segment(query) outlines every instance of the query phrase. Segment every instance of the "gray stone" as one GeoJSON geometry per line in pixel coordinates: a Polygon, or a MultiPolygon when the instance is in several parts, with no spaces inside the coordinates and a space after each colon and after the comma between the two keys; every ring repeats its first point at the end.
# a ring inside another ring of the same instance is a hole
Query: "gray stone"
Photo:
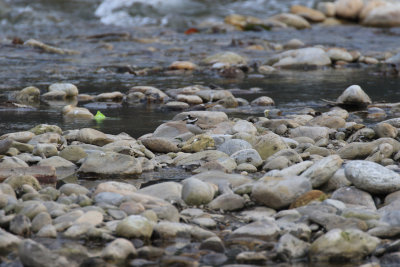
{"type": "Polygon", "coordinates": [[[59,189],[60,193],[64,194],[68,196],[72,194],[81,195],[79,194],[87,195],[89,194],[89,190],[83,186],[82,186],[78,184],[74,184],[70,183],[71,184],[66,184],[62,185],[59,189]]]}
{"type": "Polygon", "coordinates": [[[232,154],[231,157],[235,160],[238,165],[242,163],[248,163],[254,165],[255,167],[259,167],[262,163],[263,162],[260,155],[259,154],[256,149],[242,149],[244,150],[240,150],[232,154]]]}
{"type": "Polygon", "coordinates": [[[183,223],[173,222],[161,221],[154,226],[154,231],[158,233],[164,240],[175,238],[179,235],[179,236],[183,235],[184,236],[191,237],[197,240],[203,240],[212,237],[217,236],[213,232],[200,228],[200,227],[183,223]]]}
{"type": "Polygon", "coordinates": [[[304,137],[308,137],[314,140],[315,141],[317,141],[322,138],[329,138],[329,130],[327,127],[309,126],[300,126],[296,128],[295,128],[290,131],[290,136],[291,138],[304,137]]]}
{"type": "Polygon", "coordinates": [[[218,150],[223,152],[227,154],[227,155],[231,155],[238,151],[245,149],[250,149],[252,148],[251,144],[244,140],[238,139],[232,139],[225,141],[223,144],[217,147],[218,150]]]}
{"type": "Polygon", "coordinates": [[[373,237],[368,234],[356,229],[346,229],[348,230],[333,229],[317,239],[311,245],[309,255],[311,260],[321,262],[336,261],[361,260],[372,253],[380,242],[379,238],[373,237]]]}
{"type": "Polygon", "coordinates": [[[318,161],[301,174],[302,177],[307,177],[310,181],[314,189],[315,188],[316,188],[327,182],[333,175],[341,166],[343,162],[343,160],[337,155],[332,155],[318,161]]]}
{"type": "Polygon", "coordinates": [[[395,191],[400,190],[400,175],[395,172],[388,169],[374,162],[356,160],[348,162],[345,166],[345,170],[346,178],[354,184],[358,188],[362,190],[366,191],[370,193],[387,194],[395,191]]]}
{"type": "Polygon", "coordinates": [[[257,221],[240,227],[231,233],[230,237],[232,238],[243,237],[251,238],[255,238],[267,241],[273,241],[278,237],[280,229],[279,228],[276,224],[276,223],[270,220],[266,221],[257,221]]]}
{"type": "Polygon", "coordinates": [[[47,212],[42,212],[38,214],[37,214],[32,221],[32,228],[31,226],[32,231],[36,233],[37,232],[42,228],[47,225],[48,225],[52,224],[52,220],[50,214],[47,212]]]}
{"type": "Polygon", "coordinates": [[[213,200],[216,189],[210,184],[202,181],[192,177],[184,180],[182,190],[182,198],[185,202],[186,204],[191,205],[197,205],[206,204],[212,201],[212,198],[213,200]]]}
{"type": "Polygon", "coordinates": [[[376,207],[372,197],[369,193],[366,192],[356,188],[353,186],[349,187],[343,187],[338,189],[332,193],[331,199],[334,199],[339,200],[347,204],[357,205],[364,206],[370,209],[375,210],[376,210],[376,207]]]}
{"type": "Polygon", "coordinates": [[[4,230],[0,228],[0,255],[5,256],[9,253],[17,249],[21,241],[21,239],[14,235],[9,233],[4,230]]]}
{"type": "Polygon", "coordinates": [[[52,238],[56,238],[57,236],[57,231],[55,227],[53,225],[49,224],[42,227],[36,234],[37,237],[52,238]]]}
{"type": "Polygon", "coordinates": [[[271,132],[264,135],[258,136],[255,140],[253,146],[257,151],[263,160],[267,159],[267,158],[281,150],[286,149],[289,147],[287,145],[280,136],[271,132]]]}
{"type": "Polygon", "coordinates": [[[19,247],[19,253],[18,251],[19,258],[23,265],[29,267],[50,267],[54,266],[63,267],[70,267],[71,265],[64,256],[58,255],[46,248],[42,245],[30,239],[25,239],[27,240],[22,241],[19,247]]]}
{"type": "Polygon", "coordinates": [[[210,209],[217,210],[231,211],[240,209],[244,207],[245,203],[245,199],[242,197],[236,194],[231,194],[227,193],[222,195],[221,195],[216,198],[209,203],[208,206],[210,209]]]}
{"type": "Polygon", "coordinates": [[[74,163],[76,163],[83,158],[87,157],[88,154],[86,153],[82,147],[74,145],[73,145],[65,147],[62,151],[59,152],[59,156],[65,159],[74,163]]]}
{"type": "Polygon", "coordinates": [[[141,139],[141,141],[145,147],[154,152],[162,153],[177,152],[179,151],[179,149],[175,143],[174,143],[169,139],[161,137],[151,137],[149,138],[141,139]]]}
{"type": "Polygon", "coordinates": [[[150,238],[153,232],[153,226],[151,222],[146,218],[142,216],[136,215],[130,215],[124,219],[117,225],[116,232],[117,235],[120,236],[127,238],[150,238]]]}
{"type": "Polygon", "coordinates": [[[139,160],[131,156],[118,153],[110,152],[94,152],[89,154],[87,158],[83,161],[81,166],[78,171],[84,174],[93,174],[110,177],[114,175],[123,176],[129,176],[139,174],[142,172],[142,167],[139,160]]]}
{"type": "Polygon", "coordinates": [[[85,143],[90,144],[101,146],[103,146],[113,141],[109,139],[106,134],[103,133],[97,130],[90,128],[82,128],[84,129],[80,129],[76,137],[78,141],[85,143]]]}
{"type": "Polygon", "coordinates": [[[134,246],[129,240],[122,238],[117,238],[117,239],[108,244],[102,251],[101,253],[101,257],[107,261],[109,262],[118,263],[125,261],[126,259],[135,255],[136,255],[136,251],[134,246]]]}
{"type": "Polygon", "coordinates": [[[311,190],[312,188],[310,181],[307,178],[298,176],[294,176],[292,177],[266,177],[262,178],[255,183],[253,187],[252,193],[252,197],[257,201],[262,203],[269,207],[276,209],[280,209],[286,207],[292,203],[296,199],[303,194],[311,190]]]}
{"type": "Polygon", "coordinates": [[[172,182],[164,182],[144,187],[137,191],[139,193],[157,197],[168,201],[176,201],[181,199],[181,196],[182,186],[180,183],[172,182]]]}
{"type": "Polygon", "coordinates": [[[124,196],[118,193],[112,192],[101,192],[97,194],[96,194],[94,198],[95,203],[100,204],[100,203],[107,204],[111,205],[118,206],[121,204],[124,199],[124,196]]]}
{"type": "Polygon", "coordinates": [[[9,227],[11,232],[20,236],[30,236],[31,232],[31,222],[29,218],[24,215],[20,214],[19,214],[13,218],[10,223],[10,225],[9,227]]]}
{"type": "Polygon", "coordinates": [[[56,145],[54,144],[42,144],[38,143],[40,144],[36,144],[33,150],[33,155],[42,156],[40,157],[46,158],[56,156],[58,155],[58,151],[56,145]]]}
{"type": "Polygon", "coordinates": [[[372,102],[368,95],[362,90],[360,86],[356,85],[353,85],[349,87],[338,97],[339,98],[335,101],[341,104],[347,105],[360,106],[364,106],[372,103],[372,102]]]}
{"type": "Polygon", "coordinates": [[[310,245],[309,243],[303,241],[292,235],[287,233],[281,236],[277,245],[277,250],[276,248],[279,258],[280,258],[284,260],[289,260],[302,258],[308,255],[308,252],[310,245]]]}
{"type": "Polygon", "coordinates": [[[78,95],[79,93],[78,88],[74,85],[70,83],[53,83],[55,84],[51,84],[48,89],[50,91],[48,92],[56,91],[60,91],[65,92],[66,96],[69,97],[73,97],[78,95]]]}
{"type": "Polygon", "coordinates": [[[289,50],[281,53],[277,55],[270,59],[269,63],[273,63],[272,67],[291,68],[312,67],[316,67],[330,65],[331,61],[327,53],[323,49],[314,47],[307,48],[302,48],[294,50],[289,50]]]}

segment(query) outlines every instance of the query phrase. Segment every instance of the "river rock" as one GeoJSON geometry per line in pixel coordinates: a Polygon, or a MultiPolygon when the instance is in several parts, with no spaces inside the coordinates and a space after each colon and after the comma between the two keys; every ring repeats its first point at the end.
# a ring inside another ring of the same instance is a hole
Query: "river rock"
{"type": "Polygon", "coordinates": [[[306,20],[302,17],[298,15],[286,13],[282,13],[280,14],[275,15],[269,18],[272,20],[277,21],[278,21],[283,23],[290,27],[293,27],[297,29],[303,29],[308,28],[311,26],[310,25],[307,20],[306,20]]]}
{"type": "Polygon", "coordinates": [[[157,197],[168,201],[176,201],[181,199],[182,186],[180,183],[174,182],[163,182],[156,184],[152,185],[142,188],[141,189],[137,191],[139,193],[157,197]]]}
{"type": "Polygon", "coordinates": [[[231,233],[230,237],[232,238],[236,238],[240,237],[247,238],[254,238],[263,240],[268,241],[273,241],[278,237],[280,229],[274,221],[273,219],[269,219],[271,220],[261,221],[257,221],[240,227],[231,233]]]}
{"type": "Polygon", "coordinates": [[[45,158],[50,157],[57,156],[58,154],[58,150],[55,144],[36,144],[33,150],[32,154],[35,155],[40,156],[45,158]]]}
{"type": "Polygon", "coordinates": [[[50,238],[56,238],[57,236],[57,231],[55,227],[53,225],[49,224],[42,227],[36,234],[37,237],[50,238]]]}
{"type": "Polygon", "coordinates": [[[191,154],[183,154],[179,155],[173,160],[173,164],[177,166],[186,166],[201,165],[205,164],[209,162],[214,162],[218,163],[226,169],[226,170],[231,171],[235,169],[237,165],[235,161],[230,157],[226,154],[220,151],[214,150],[207,150],[191,154]]]}
{"type": "Polygon", "coordinates": [[[74,145],[71,145],[66,147],[61,151],[59,152],[59,156],[65,159],[74,163],[76,163],[83,158],[87,157],[88,154],[86,153],[82,147],[74,145]]]}
{"type": "Polygon", "coordinates": [[[289,233],[286,233],[280,237],[279,241],[276,248],[278,255],[278,257],[286,261],[287,260],[291,260],[296,259],[303,258],[308,255],[310,244],[294,236],[289,233]]]}
{"type": "Polygon", "coordinates": [[[100,102],[121,102],[123,99],[125,95],[118,91],[114,91],[116,92],[110,92],[98,94],[98,95],[94,97],[94,100],[100,102]]]}
{"type": "Polygon", "coordinates": [[[137,191],[136,187],[134,185],[127,183],[112,181],[107,181],[109,182],[104,182],[99,184],[96,188],[94,195],[96,195],[102,192],[110,192],[117,193],[124,196],[129,195],[137,191]]]}
{"type": "Polygon", "coordinates": [[[124,196],[118,193],[114,192],[100,192],[95,195],[94,200],[96,204],[106,204],[110,205],[119,206],[124,200],[124,196]]]}
{"type": "Polygon", "coordinates": [[[129,240],[122,238],[117,238],[117,239],[108,244],[102,251],[101,253],[101,257],[107,261],[110,262],[116,263],[120,263],[124,261],[128,258],[132,257],[137,254],[134,246],[129,240]]]}
{"type": "Polygon", "coordinates": [[[379,164],[373,162],[365,161],[355,160],[348,162],[345,166],[345,170],[346,178],[354,184],[358,188],[362,190],[366,191],[370,193],[383,194],[387,194],[395,191],[400,190],[400,175],[393,171],[386,168],[379,164]]]}
{"type": "Polygon", "coordinates": [[[305,125],[314,126],[319,126],[326,127],[334,129],[342,128],[346,126],[345,125],[346,121],[341,117],[337,116],[331,116],[323,114],[324,115],[318,116],[306,123],[308,124],[305,125]]]}
{"type": "Polygon", "coordinates": [[[313,165],[313,162],[311,161],[304,161],[299,163],[298,163],[286,168],[280,170],[276,169],[272,169],[272,170],[266,173],[266,176],[283,177],[293,176],[297,176],[299,175],[308,168],[313,165]]]}
{"type": "Polygon", "coordinates": [[[80,129],[77,135],[77,140],[84,143],[96,145],[101,146],[103,146],[107,144],[113,142],[105,134],[97,130],[90,128],[82,128],[84,129],[80,129]]]}
{"type": "Polygon", "coordinates": [[[380,242],[379,238],[373,237],[368,234],[356,229],[346,229],[348,230],[333,229],[317,239],[311,244],[309,256],[312,261],[324,262],[335,261],[361,260],[372,253],[380,242]]]}
{"type": "Polygon", "coordinates": [[[45,159],[43,159],[36,165],[41,166],[52,166],[56,168],[56,170],[60,168],[70,168],[75,169],[76,167],[76,165],[69,161],[61,157],[57,156],[53,156],[45,159]]]}
{"type": "Polygon", "coordinates": [[[20,189],[23,185],[27,184],[33,187],[34,189],[39,190],[41,189],[41,187],[38,181],[34,176],[28,175],[15,175],[11,176],[4,181],[4,183],[8,184],[15,190],[16,190],[20,189]]]}
{"type": "Polygon", "coordinates": [[[331,199],[339,200],[343,202],[343,203],[355,205],[364,206],[372,210],[376,210],[375,202],[370,194],[357,188],[353,186],[349,186],[351,187],[343,187],[338,189],[332,193],[331,199]]]}
{"type": "Polygon", "coordinates": [[[272,133],[267,133],[267,134],[260,136],[257,137],[254,142],[253,146],[257,151],[263,160],[267,159],[270,156],[283,149],[287,149],[288,147],[281,137],[279,135],[272,133]]]}
{"type": "Polygon", "coordinates": [[[248,142],[244,140],[240,139],[231,139],[224,142],[219,146],[217,146],[217,149],[229,155],[231,155],[238,151],[245,149],[252,149],[252,145],[248,142]]]}
{"type": "Polygon", "coordinates": [[[214,139],[210,136],[206,134],[199,134],[192,137],[188,140],[186,141],[182,147],[182,152],[194,153],[206,150],[206,149],[210,149],[214,148],[215,144],[214,143],[214,139]]]}
{"type": "Polygon", "coordinates": [[[232,132],[233,134],[238,133],[242,133],[242,132],[254,135],[257,133],[257,129],[255,127],[252,123],[245,120],[238,120],[232,128],[232,132]]]}
{"type": "Polygon", "coordinates": [[[353,85],[349,87],[338,97],[339,98],[335,101],[340,104],[354,106],[365,106],[369,104],[371,104],[371,100],[367,94],[362,90],[360,86],[356,85],[353,85]]]}
{"type": "Polygon", "coordinates": [[[335,16],[336,11],[335,8],[335,4],[331,2],[318,2],[317,5],[317,10],[318,10],[323,13],[326,17],[331,17],[335,16]]]}
{"type": "Polygon", "coordinates": [[[209,203],[208,202],[208,207],[213,210],[218,210],[231,211],[240,209],[244,207],[245,203],[245,199],[239,195],[235,194],[226,193],[219,196],[213,200],[209,203]]]}
{"type": "Polygon", "coordinates": [[[24,215],[20,214],[18,214],[11,220],[10,225],[9,227],[11,232],[20,236],[30,236],[31,232],[31,222],[29,218],[24,215]]]}
{"type": "Polygon", "coordinates": [[[204,59],[203,63],[208,65],[212,65],[216,63],[222,63],[226,65],[238,65],[242,64],[246,65],[248,60],[244,57],[240,55],[233,52],[230,52],[226,51],[228,52],[223,52],[215,54],[204,59]]]}
{"type": "Polygon", "coordinates": [[[317,10],[309,8],[305,6],[297,5],[292,5],[290,11],[292,13],[301,16],[309,21],[316,22],[321,22],[325,20],[325,15],[321,12],[317,10]]]}
{"type": "Polygon", "coordinates": [[[206,204],[212,201],[214,197],[216,190],[211,184],[202,181],[192,177],[184,180],[182,190],[182,198],[185,202],[186,204],[191,205],[197,205],[206,204]]]}
{"type": "Polygon", "coordinates": [[[253,187],[251,196],[257,201],[262,203],[268,207],[275,209],[280,209],[288,206],[295,200],[303,194],[311,190],[312,186],[308,179],[300,176],[295,176],[291,177],[265,177],[260,179],[255,183],[253,187]]]}
{"type": "Polygon", "coordinates": [[[275,103],[273,99],[267,96],[261,96],[251,101],[251,105],[256,106],[271,106],[275,105],[275,103]]]}
{"type": "MultiPolygon", "coordinates": [[[[35,135],[35,134],[29,131],[19,131],[21,132],[17,132],[5,134],[1,136],[0,135],[0,140],[5,139],[7,138],[18,142],[25,143],[29,142],[35,135]]],[[[1,144],[0,146],[1,148],[1,144]]],[[[0,151],[1,153],[1,149],[0,151]]]]}
{"type": "Polygon", "coordinates": [[[397,128],[388,123],[382,122],[380,123],[378,123],[374,128],[374,130],[376,134],[379,138],[386,137],[393,138],[397,137],[398,133],[398,132],[397,128]]]}
{"type": "Polygon", "coordinates": [[[146,97],[148,102],[164,102],[168,100],[170,98],[164,92],[159,89],[155,87],[149,86],[135,86],[131,88],[130,88],[128,92],[128,98],[130,94],[137,92],[143,93],[146,97]]]}
{"type": "Polygon", "coordinates": [[[83,174],[94,174],[102,176],[106,176],[119,175],[126,176],[139,174],[142,172],[142,168],[141,164],[138,159],[131,156],[118,153],[110,152],[94,152],[89,154],[87,158],[83,161],[81,166],[78,171],[83,174]]]}
{"type": "Polygon", "coordinates": [[[12,145],[13,143],[12,139],[9,139],[7,138],[3,140],[0,140],[0,155],[4,155],[9,149],[12,145]]]}
{"type": "Polygon", "coordinates": [[[366,14],[364,19],[362,20],[362,24],[367,26],[378,27],[395,27],[400,26],[400,4],[396,3],[388,3],[383,5],[375,7],[371,11],[366,14]]]}
{"type": "Polygon", "coordinates": [[[124,219],[119,223],[118,224],[116,230],[116,234],[119,236],[127,238],[150,238],[153,232],[153,226],[151,222],[146,218],[142,216],[136,215],[130,215],[124,219]]]}
{"type": "Polygon", "coordinates": [[[336,16],[348,19],[355,20],[357,19],[364,5],[363,1],[361,0],[336,0],[335,3],[336,16]]]}
{"type": "Polygon", "coordinates": [[[79,93],[78,88],[74,85],[70,83],[53,83],[55,84],[51,84],[48,89],[50,91],[48,92],[56,91],[60,91],[65,92],[66,96],[69,97],[73,97],[78,95],[79,93]]]}
{"type": "Polygon", "coordinates": [[[52,132],[55,133],[62,134],[62,129],[58,126],[56,125],[40,124],[29,130],[31,132],[35,134],[36,135],[40,135],[44,133],[52,132]]]}
{"type": "Polygon", "coordinates": [[[291,138],[304,137],[308,137],[314,140],[315,141],[317,141],[323,138],[329,138],[329,130],[327,127],[309,126],[300,126],[296,128],[295,128],[290,131],[290,136],[291,138]]]}
{"type": "Polygon", "coordinates": [[[142,144],[151,151],[161,153],[177,152],[180,150],[179,149],[175,143],[174,143],[169,139],[161,137],[151,137],[149,138],[141,139],[142,144]]]}
{"type": "Polygon", "coordinates": [[[29,167],[29,165],[27,163],[20,159],[16,157],[11,157],[5,156],[0,163],[0,168],[12,168],[25,167],[29,167]]]}
{"type": "Polygon", "coordinates": [[[21,239],[14,235],[0,228],[0,255],[5,256],[10,252],[17,249],[21,241],[21,239]]]}
{"type": "Polygon", "coordinates": [[[45,211],[39,213],[33,218],[32,223],[32,228],[31,226],[32,231],[36,233],[37,232],[45,226],[48,225],[52,224],[52,219],[49,213],[45,211]]]}
{"type": "Polygon", "coordinates": [[[17,92],[16,96],[16,100],[21,103],[31,103],[38,102],[40,98],[40,91],[37,87],[31,86],[24,88],[18,92],[17,92]]]}
{"type": "Polygon", "coordinates": [[[338,48],[330,48],[327,52],[328,55],[332,61],[342,61],[349,62],[353,61],[353,58],[351,54],[344,49],[338,48]]]}
{"type": "Polygon", "coordinates": [[[256,167],[258,167],[263,164],[261,163],[263,162],[260,155],[259,154],[255,149],[242,149],[244,150],[240,150],[232,154],[231,157],[235,160],[238,165],[242,163],[247,163],[251,164],[256,167]]]}
{"type": "Polygon", "coordinates": [[[30,239],[26,239],[20,243],[18,254],[20,260],[24,266],[35,267],[49,267],[53,266],[64,267],[70,267],[71,265],[64,256],[58,255],[48,249],[42,245],[30,239]]]}
{"type": "Polygon", "coordinates": [[[343,162],[343,160],[337,155],[332,155],[320,160],[315,163],[304,172],[300,175],[309,179],[314,189],[315,188],[316,188],[327,182],[333,175],[341,166],[343,162]]]}
{"type": "Polygon", "coordinates": [[[331,61],[327,53],[323,49],[314,47],[308,48],[302,48],[294,50],[289,50],[272,57],[269,61],[270,64],[273,64],[273,67],[288,68],[316,67],[330,65],[331,61]]]}

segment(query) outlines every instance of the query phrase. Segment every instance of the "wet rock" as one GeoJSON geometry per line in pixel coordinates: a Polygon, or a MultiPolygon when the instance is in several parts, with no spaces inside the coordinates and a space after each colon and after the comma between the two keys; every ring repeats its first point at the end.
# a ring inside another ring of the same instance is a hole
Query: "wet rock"
{"type": "Polygon", "coordinates": [[[145,187],[137,191],[139,193],[157,197],[168,201],[176,201],[181,199],[181,196],[182,186],[180,183],[172,182],[164,182],[162,183],[156,184],[145,187]]]}
{"type": "Polygon", "coordinates": [[[338,48],[330,48],[327,52],[328,55],[332,61],[342,61],[349,62],[353,61],[353,58],[351,54],[344,49],[338,48]]]}
{"type": "Polygon", "coordinates": [[[128,99],[130,94],[137,92],[143,93],[145,95],[148,102],[164,102],[168,100],[169,98],[164,92],[157,88],[150,86],[135,86],[131,88],[130,88],[128,92],[128,99]]]}
{"type": "Polygon", "coordinates": [[[123,100],[124,96],[125,95],[118,91],[114,92],[104,93],[102,93],[94,97],[94,100],[100,102],[120,102],[123,100]]]}
{"type": "Polygon", "coordinates": [[[136,215],[131,215],[124,219],[117,225],[116,231],[116,235],[128,238],[149,238],[151,235],[153,231],[153,226],[149,220],[142,216],[136,215]]]}
{"type": "Polygon", "coordinates": [[[36,233],[37,232],[47,225],[51,225],[52,224],[52,220],[50,214],[44,211],[36,215],[32,221],[32,228],[31,226],[32,231],[36,233]]]}
{"type": "Polygon", "coordinates": [[[298,176],[292,177],[266,177],[262,178],[255,183],[253,187],[252,193],[252,197],[257,201],[262,203],[268,207],[275,209],[280,209],[288,206],[295,200],[303,194],[311,190],[311,185],[310,181],[306,178],[298,176]]]}
{"type": "Polygon", "coordinates": [[[273,133],[267,133],[267,134],[260,136],[257,137],[254,142],[253,146],[257,151],[263,160],[267,159],[270,156],[283,149],[289,148],[280,136],[273,133]]]}
{"type": "Polygon", "coordinates": [[[271,98],[267,96],[262,96],[257,98],[252,101],[251,100],[251,105],[258,106],[271,106],[275,105],[275,103],[272,98],[271,98]]]}
{"type": "Polygon", "coordinates": [[[231,155],[238,151],[245,149],[251,149],[252,147],[250,143],[244,140],[238,139],[231,139],[226,141],[216,148],[219,150],[229,155],[231,155]]]}
{"type": "Polygon", "coordinates": [[[310,244],[301,240],[296,237],[288,233],[281,236],[277,245],[277,249],[278,257],[286,261],[296,259],[303,258],[308,255],[309,247],[310,249],[310,244]]]}
{"type": "Polygon", "coordinates": [[[316,188],[327,182],[333,175],[341,166],[343,162],[343,161],[340,157],[336,155],[332,155],[320,160],[315,163],[304,172],[300,175],[309,179],[314,189],[315,188],[316,188]]]}
{"type": "Polygon", "coordinates": [[[21,241],[21,239],[14,235],[9,233],[4,230],[0,228],[0,255],[5,256],[9,253],[17,249],[18,248],[21,241]]]}
{"type": "Polygon", "coordinates": [[[177,94],[176,100],[179,101],[187,103],[193,105],[202,104],[203,102],[203,101],[199,96],[195,95],[185,95],[179,94],[178,96],[177,94]]]}
{"type": "Polygon", "coordinates": [[[105,134],[97,130],[89,128],[82,128],[84,129],[80,129],[77,135],[77,140],[84,143],[96,145],[101,146],[103,146],[107,144],[113,142],[105,134]]]}
{"type": "Polygon", "coordinates": [[[31,232],[31,222],[29,218],[24,215],[20,214],[19,214],[13,218],[10,223],[10,225],[9,227],[11,232],[20,236],[30,236],[31,232]]]}
{"type": "Polygon", "coordinates": [[[311,47],[309,48],[304,48],[293,50],[289,50],[272,57],[269,62],[273,67],[288,68],[294,68],[313,67],[326,66],[331,64],[331,60],[325,51],[320,48],[311,47]]]}
{"type": "Polygon", "coordinates": [[[70,83],[54,83],[49,86],[49,92],[56,91],[60,91],[65,92],[67,97],[73,97],[78,95],[79,93],[78,88],[74,85],[70,83]]]}
{"type": "Polygon", "coordinates": [[[348,162],[345,166],[345,170],[346,178],[354,184],[358,188],[366,191],[370,193],[387,194],[396,191],[400,189],[400,177],[397,173],[386,168],[379,164],[373,162],[356,160],[348,162]]]}
{"type": "Polygon", "coordinates": [[[24,266],[35,267],[43,267],[52,266],[67,267],[71,265],[64,256],[60,256],[46,248],[42,245],[30,239],[25,239],[27,240],[22,241],[19,247],[18,255],[21,261],[24,266]]]}
{"type": "Polygon", "coordinates": [[[193,70],[197,68],[196,64],[193,63],[189,61],[175,61],[171,63],[171,64],[168,68],[172,70],[193,70]]]}
{"type": "Polygon", "coordinates": [[[301,16],[309,21],[316,22],[321,22],[325,20],[325,15],[321,12],[317,10],[312,9],[305,6],[297,5],[292,5],[290,11],[292,13],[301,16]]]}
{"type": "Polygon", "coordinates": [[[182,190],[182,198],[185,202],[186,204],[191,205],[197,205],[206,204],[212,201],[213,197],[214,199],[215,189],[212,185],[204,182],[195,178],[189,178],[184,180],[182,190]]]}
{"type": "Polygon", "coordinates": [[[246,237],[259,239],[267,241],[272,241],[276,239],[278,237],[279,233],[279,228],[273,220],[270,220],[266,221],[257,221],[240,227],[231,233],[230,238],[246,237]]]}
{"type": "Polygon", "coordinates": [[[285,13],[281,13],[283,14],[280,14],[270,17],[271,20],[278,21],[283,23],[290,27],[293,27],[297,29],[303,29],[308,28],[311,26],[310,25],[307,20],[306,21],[303,17],[293,14],[285,13]]]}
{"type": "Polygon", "coordinates": [[[203,63],[208,65],[212,65],[216,63],[222,63],[228,66],[231,65],[242,65],[240,64],[246,65],[247,63],[247,59],[238,54],[237,54],[233,52],[221,52],[208,57],[203,60],[203,63]]]}
{"type": "Polygon", "coordinates": [[[367,94],[362,90],[360,86],[356,85],[349,86],[338,98],[336,101],[340,104],[352,106],[365,106],[369,104],[371,104],[371,100],[367,94]]]}
{"type": "Polygon", "coordinates": [[[102,251],[101,253],[101,257],[108,262],[117,263],[121,263],[127,259],[136,255],[136,251],[135,248],[131,242],[126,239],[122,238],[117,238],[117,239],[108,244],[102,251]]]}
{"type": "Polygon", "coordinates": [[[204,250],[209,250],[214,251],[219,253],[223,253],[225,250],[224,244],[220,238],[216,236],[212,237],[211,237],[203,241],[200,245],[199,249],[204,250]]]}
{"type": "Polygon", "coordinates": [[[176,144],[171,141],[170,139],[159,137],[151,137],[149,138],[141,139],[141,141],[145,147],[151,150],[151,151],[161,153],[178,152],[179,150],[176,144]]]}
{"type": "Polygon", "coordinates": [[[375,202],[370,194],[366,192],[356,188],[353,186],[349,187],[346,187],[340,188],[333,192],[331,198],[332,199],[339,200],[347,204],[357,205],[362,206],[364,206],[372,210],[376,210],[375,202]]]}
{"type": "Polygon", "coordinates": [[[388,3],[385,5],[379,6],[373,9],[364,16],[366,17],[362,20],[362,24],[367,26],[378,27],[393,27],[400,26],[400,5],[396,3],[388,3]]]}
{"type": "Polygon", "coordinates": [[[29,86],[29,87],[24,88],[18,92],[17,92],[16,96],[16,100],[21,103],[31,103],[38,102],[40,98],[40,90],[37,88],[33,86],[29,86]]]}
{"type": "Polygon", "coordinates": [[[292,39],[285,43],[284,46],[285,49],[297,49],[305,46],[304,42],[303,42],[300,40],[295,38],[293,39],[292,39]]]}
{"type": "Polygon", "coordinates": [[[188,103],[179,101],[170,101],[164,105],[165,108],[169,110],[180,111],[188,109],[191,106],[188,103]]]}
{"type": "Polygon", "coordinates": [[[333,229],[317,239],[311,244],[309,256],[312,261],[325,262],[332,261],[359,260],[361,260],[372,253],[379,243],[379,239],[371,236],[359,230],[355,229],[342,230],[338,229],[333,229]]]}
{"type": "Polygon", "coordinates": [[[94,152],[89,154],[87,158],[83,161],[81,166],[78,171],[83,174],[89,175],[94,174],[102,176],[113,175],[131,175],[140,174],[142,171],[142,167],[138,159],[130,156],[118,153],[110,152],[94,152]]]}
{"type": "Polygon", "coordinates": [[[256,167],[259,167],[262,163],[263,162],[260,155],[259,154],[255,149],[242,149],[244,150],[240,150],[232,154],[231,157],[235,160],[238,165],[242,163],[248,163],[256,167]]]}
{"type": "Polygon", "coordinates": [[[245,203],[245,199],[242,197],[236,194],[231,194],[228,193],[221,195],[216,198],[209,203],[208,202],[208,206],[210,209],[217,210],[231,211],[236,210],[243,208],[245,203]]]}

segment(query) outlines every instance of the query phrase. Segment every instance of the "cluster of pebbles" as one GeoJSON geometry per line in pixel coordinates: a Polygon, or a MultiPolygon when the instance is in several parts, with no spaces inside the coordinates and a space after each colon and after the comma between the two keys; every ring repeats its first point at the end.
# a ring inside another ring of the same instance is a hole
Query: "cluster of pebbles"
{"type": "MultiPolygon", "coordinates": [[[[399,261],[397,237],[400,233],[400,176],[397,162],[400,158],[400,143],[397,139],[400,119],[394,118],[382,121],[387,111],[377,107],[371,107],[372,101],[358,85],[348,87],[333,103],[337,105],[322,113],[307,108],[295,114],[269,116],[267,109],[263,117],[252,116],[247,119],[229,118],[225,112],[209,110],[192,110],[179,113],[172,120],[162,124],[153,132],[136,139],[124,133],[112,135],[88,128],[64,131],[55,125],[39,125],[30,130],[5,134],[0,137],[0,259],[7,264],[19,261],[25,266],[233,266],[237,264],[259,265],[284,263],[301,265],[351,262],[365,266],[378,266],[399,261]],[[178,168],[189,178],[140,186],[125,181],[139,178],[142,173],[178,168]],[[343,108],[368,108],[368,115],[381,122],[364,125],[359,114],[343,108]],[[202,134],[194,134],[188,124],[187,117],[198,119],[193,125],[201,129],[202,134]],[[94,186],[88,188],[79,184],[84,179],[99,179],[94,186]],[[80,177],[78,183],[74,182],[74,177],[80,177]]],[[[153,87],[135,87],[126,95],[114,93],[91,96],[79,95],[76,86],[69,84],[54,84],[49,87],[49,92],[41,96],[38,88],[28,87],[16,93],[15,99],[22,102],[52,96],[62,99],[108,99],[145,98],[149,101],[166,98],[167,94],[153,87]]],[[[228,91],[194,87],[170,90],[168,95],[177,99],[200,99],[194,105],[201,105],[200,100],[209,104],[212,109],[221,104],[221,100],[239,101],[228,91]],[[216,97],[220,92],[224,97],[216,97]]],[[[91,119],[93,115],[86,109],[68,105],[62,109],[66,117],[91,119]]],[[[273,101],[264,97],[257,105],[272,105],[273,101]]],[[[393,114],[399,106],[386,104],[393,114]]]]}

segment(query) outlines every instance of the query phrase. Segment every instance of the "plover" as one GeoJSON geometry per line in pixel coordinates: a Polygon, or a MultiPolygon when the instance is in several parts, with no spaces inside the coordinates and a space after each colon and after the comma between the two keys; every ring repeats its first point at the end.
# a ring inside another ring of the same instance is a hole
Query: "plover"
{"type": "Polygon", "coordinates": [[[198,118],[194,117],[189,114],[183,121],[186,121],[186,128],[192,133],[196,135],[201,134],[205,132],[205,130],[198,125],[197,124],[198,118]]]}

